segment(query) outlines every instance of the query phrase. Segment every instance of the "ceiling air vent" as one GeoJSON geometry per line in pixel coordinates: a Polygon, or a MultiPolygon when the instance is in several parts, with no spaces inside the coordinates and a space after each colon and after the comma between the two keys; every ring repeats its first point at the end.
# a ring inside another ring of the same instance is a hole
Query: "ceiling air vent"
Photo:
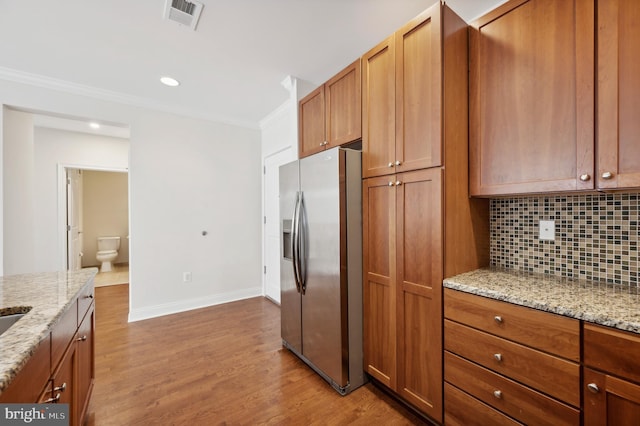
{"type": "Polygon", "coordinates": [[[166,0],[164,18],[188,27],[195,30],[203,8],[203,4],[195,1],[181,0],[166,0]]]}

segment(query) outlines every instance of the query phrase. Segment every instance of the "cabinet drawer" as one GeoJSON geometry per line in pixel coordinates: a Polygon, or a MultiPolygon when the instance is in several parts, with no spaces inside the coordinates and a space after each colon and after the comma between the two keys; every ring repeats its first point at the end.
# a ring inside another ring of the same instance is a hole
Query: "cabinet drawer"
{"type": "Polygon", "coordinates": [[[445,424],[448,426],[459,426],[514,425],[521,425],[521,424],[496,410],[472,397],[448,383],[444,383],[444,389],[445,411],[445,424]]]}
{"type": "Polygon", "coordinates": [[[450,289],[445,289],[445,318],[447,318],[507,339],[578,362],[580,358],[580,322],[574,319],[533,309],[491,299],[450,289]]]}
{"type": "Polygon", "coordinates": [[[579,364],[571,362],[483,332],[456,323],[445,319],[445,349],[490,369],[527,385],[570,404],[576,407],[580,407],[580,371],[579,364]]]}
{"type": "Polygon", "coordinates": [[[65,352],[69,344],[72,340],[76,332],[78,323],[77,310],[77,302],[76,300],[62,316],[58,322],[53,328],[51,332],[51,368],[55,369],[65,352]]]}
{"type": "Polygon", "coordinates": [[[553,399],[538,392],[448,352],[445,352],[445,380],[478,399],[514,418],[527,424],[546,425],[552,426],[561,425],[580,425],[580,411],[553,399]]]}
{"type": "Polygon", "coordinates": [[[51,343],[50,334],[47,334],[35,350],[31,357],[13,380],[7,389],[0,394],[0,403],[33,403],[37,402],[49,380],[51,367],[50,364],[50,357],[51,343]]]}
{"type": "Polygon", "coordinates": [[[591,367],[640,383],[640,335],[634,333],[626,332],[607,327],[584,323],[584,364],[591,367]]]}
{"type": "Polygon", "coordinates": [[[79,326],[94,300],[94,287],[93,282],[80,291],[78,298],[78,326],[79,326]]]}

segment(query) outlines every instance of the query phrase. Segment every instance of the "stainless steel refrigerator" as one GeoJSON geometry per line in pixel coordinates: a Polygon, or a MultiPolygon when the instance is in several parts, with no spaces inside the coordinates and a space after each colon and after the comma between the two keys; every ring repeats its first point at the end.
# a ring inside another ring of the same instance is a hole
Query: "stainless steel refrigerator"
{"type": "Polygon", "coordinates": [[[284,346],[297,355],[343,395],[362,385],[366,381],[363,369],[362,274],[361,152],[348,149],[334,148],[281,166],[279,171],[281,293],[281,333],[284,346]]]}

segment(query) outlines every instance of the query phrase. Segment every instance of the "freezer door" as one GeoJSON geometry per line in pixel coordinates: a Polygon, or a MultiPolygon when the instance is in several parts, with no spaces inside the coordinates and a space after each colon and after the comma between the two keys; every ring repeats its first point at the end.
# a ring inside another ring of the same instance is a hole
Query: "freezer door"
{"type": "Polygon", "coordinates": [[[304,209],[302,223],[306,225],[305,236],[306,279],[302,302],[303,356],[341,387],[348,383],[348,352],[346,306],[346,274],[341,274],[341,232],[341,190],[344,186],[344,174],[341,178],[340,156],[344,157],[344,151],[335,148],[300,160],[300,178],[304,209]]]}
{"type": "Polygon", "coordinates": [[[299,161],[279,166],[279,191],[280,221],[280,234],[281,316],[281,336],[290,349],[301,354],[302,350],[301,305],[301,294],[297,288],[294,276],[292,248],[291,244],[294,237],[293,219],[297,196],[299,192],[299,161]]]}

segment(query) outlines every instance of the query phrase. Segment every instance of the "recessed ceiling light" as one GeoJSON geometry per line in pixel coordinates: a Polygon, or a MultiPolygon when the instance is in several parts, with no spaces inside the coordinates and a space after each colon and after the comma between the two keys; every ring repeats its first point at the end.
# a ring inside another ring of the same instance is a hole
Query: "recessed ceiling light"
{"type": "Polygon", "coordinates": [[[89,122],[89,126],[93,129],[98,129],[100,128],[100,124],[95,122],[91,122],[90,124],[89,122]]]}
{"type": "Polygon", "coordinates": [[[168,86],[173,87],[177,86],[181,83],[179,81],[171,77],[165,76],[160,78],[160,81],[164,84],[168,86]]]}

